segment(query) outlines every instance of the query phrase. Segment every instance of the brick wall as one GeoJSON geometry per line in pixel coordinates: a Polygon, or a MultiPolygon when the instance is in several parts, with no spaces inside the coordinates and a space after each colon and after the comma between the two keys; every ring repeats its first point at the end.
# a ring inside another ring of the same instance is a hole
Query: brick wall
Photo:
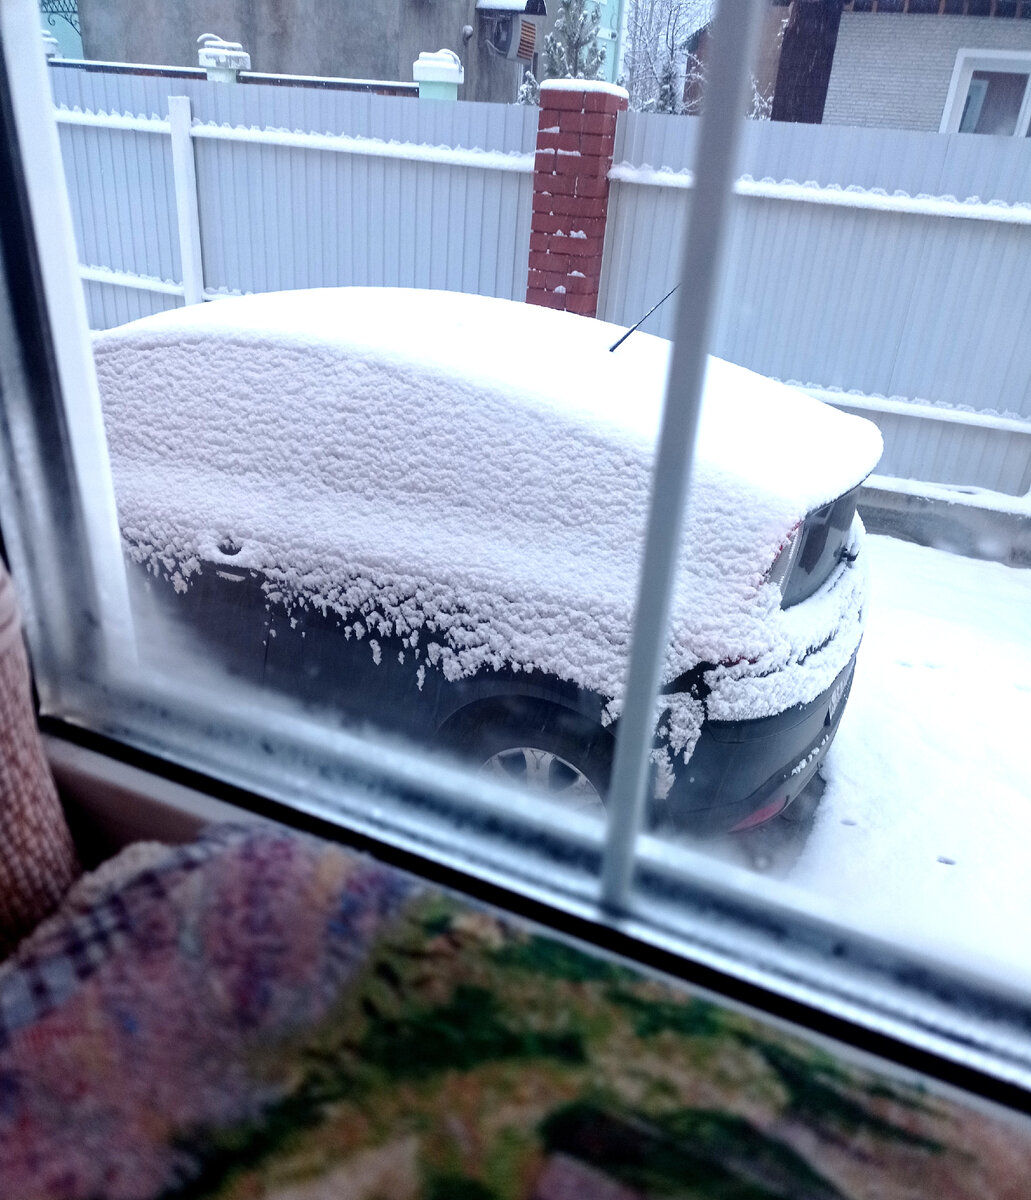
{"type": "Polygon", "coordinates": [[[983,17],[940,16],[911,14],[843,13],[841,20],[822,123],[938,131],[958,49],[979,49],[1031,51],[1031,21],[983,17]]]}
{"type": "Polygon", "coordinates": [[[609,190],[608,173],[612,164],[617,114],[627,109],[627,93],[621,88],[599,82],[562,80],[543,82],[537,139],[527,293],[527,302],[590,316],[597,314],[609,190]]]}

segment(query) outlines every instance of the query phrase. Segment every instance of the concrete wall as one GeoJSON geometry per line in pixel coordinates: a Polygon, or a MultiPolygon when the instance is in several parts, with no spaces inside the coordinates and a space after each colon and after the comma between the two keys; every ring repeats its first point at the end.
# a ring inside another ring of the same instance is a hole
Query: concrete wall
{"type": "Polygon", "coordinates": [[[958,49],[989,49],[1031,51],[1031,21],[982,17],[940,16],[908,14],[846,13],[842,14],[822,123],[938,131],[958,49]]]}
{"type": "Polygon", "coordinates": [[[94,60],[180,66],[197,66],[196,38],[207,31],[241,43],[251,55],[252,69],[259,72],[412,81],[412,65],[421,51],[456,50],[466,67],[466,80],[460,99],[514,102],[525,64],[507,62],[492,54],[483,39],[484,21],[476,15],[475,0],[182,0],[174,5],[165,0],[78,0],[84,56],[94,60]],[[476,30],[468,45],[462,41],[462,28],[469,24],[476,30]]]}

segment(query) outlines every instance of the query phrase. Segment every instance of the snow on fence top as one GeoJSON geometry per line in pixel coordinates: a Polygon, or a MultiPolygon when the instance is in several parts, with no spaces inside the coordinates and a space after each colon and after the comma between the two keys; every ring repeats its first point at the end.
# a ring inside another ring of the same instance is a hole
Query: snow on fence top
{"type": "Polygon", "coordinates": [[[557,77],[541,81],[540,87],[542,92],[549,91],[559,91],[592,92],[609,94],[628,101],[629,93],[624,87],[601,80],[591,80],[575,78],[562,79],[557,77]]]}
{"type": "MultiPolygon", "coordinates": [[[[184,589],[202,565],[224,562],[227,537],[243,547],[231,560],[264,572],[271,600],[335,611],[354,628],[414,635],[430,664],[453,678],[487,667],[540,668],[612,698],[621,692],[669,353],[668,342],[639,332],[614,354],[607,349],[621,331],[601,322],[513,302],[452,293],[348,288],[256,295],[162,313],[96,336],[96,355],[122,525],[133,554],[184,589]]],[[[857,484],[876,464],[881,442],[874,426],[734,365],[711,359],[666,674],[670,679],[701,662],[723,663],[709,710],[727,717],[786,707],[827,687],[857,644],[861,571],[842,571],[837,585],[785,613],[764,578],[788,531],[807,513],[857,484]]]]}
{"type": "MultiPolygon", "coordinates": [[[[909,194],[898,188],[889,194],[884,188],[866,188],[856,185],[820,184],[814,181],[776,180],[770,177],[759,179],[745,173],[734,182],[734,193],[747,197],[922,216],[945,217],[1024,225],[1031,224],[1031,203],[996,200],[981,201],[977,196],[962,200],[950,195],[909,194]]],[[[647,187],[662,187],[685,190],[693,189],[695,185],[694,173],[690,169],[657,168],[625,162],[612,165],[608,173],[609,181],[647,187]]]]}

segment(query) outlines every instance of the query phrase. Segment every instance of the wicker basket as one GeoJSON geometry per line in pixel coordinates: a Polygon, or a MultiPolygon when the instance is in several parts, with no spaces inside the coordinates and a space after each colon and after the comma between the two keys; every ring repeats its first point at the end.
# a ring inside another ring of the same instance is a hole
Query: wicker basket
{"type": "Polygon", "coordinates": [[[80,871],[72,840],[43,751],[33,709],[26,652],[20,635],[20,622],[12,582],[0,562],[0,958],[4,957],[37,923],[57,907],[80,871]]]}

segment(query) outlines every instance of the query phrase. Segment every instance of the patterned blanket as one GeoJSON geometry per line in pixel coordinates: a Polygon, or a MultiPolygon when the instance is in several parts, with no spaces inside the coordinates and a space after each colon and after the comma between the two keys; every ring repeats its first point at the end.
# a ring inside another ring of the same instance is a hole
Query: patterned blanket
{"type": "Polygon", "coordinates": [[[842,1200],[924,1197],[1025,1200],[1031,1175],[1031,1131],[930,1093],[917,1084],[870,1071],[734,1011],[433,889],[331,844],[269,828],[215,827],[190,847],[129,848],[123,859],[80,884],[61,910],[0,967],[0,1197],[75,1200],[208,1197],[243,1200],[842,1200]]]}

